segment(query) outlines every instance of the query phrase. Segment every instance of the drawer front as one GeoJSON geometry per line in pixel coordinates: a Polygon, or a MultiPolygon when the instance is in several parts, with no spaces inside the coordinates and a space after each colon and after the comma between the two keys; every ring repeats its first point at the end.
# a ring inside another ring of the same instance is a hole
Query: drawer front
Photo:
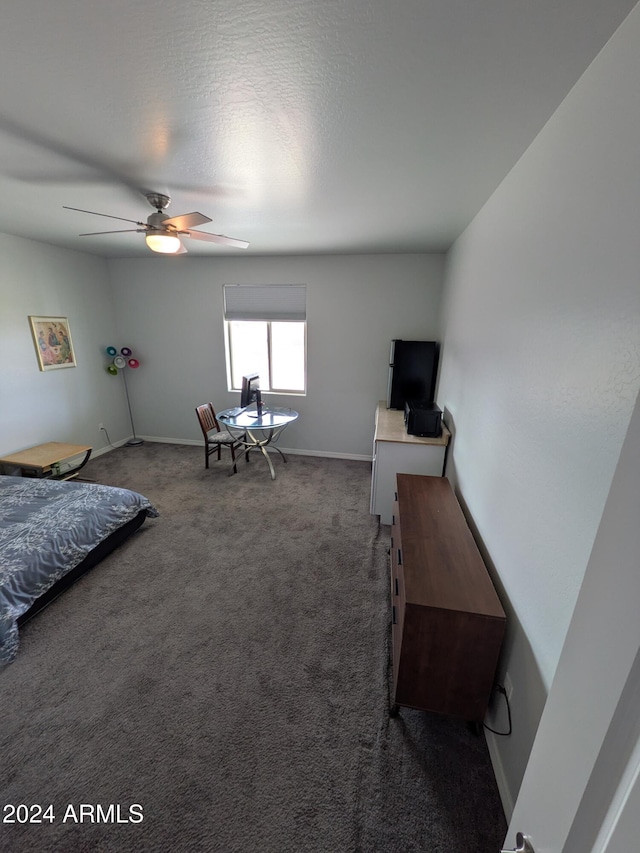
{"type": "Polygon", "coordinates": [[[395,699],[398,682],[399,670],[401,656],[402,636],[400,625],[392,622],[392,678],[392,703],[396,701],[395,699]]]}
{"type": "Polygon", "coordinates": [[[403,610],[406,600],[404,576],[403,566],[401,560],[401,548],[395,547],[395,541],[391,551],[391,587],[390,591],[392,604],[398,606],[403,610]],[[397,559],[400,555],[400,560],[397,559]]]}
{"type": "Polygon", "coordinates": [[[390,549],[392,572],[397,572],[397,567],[402,565],[402,538],[399,513],[397,500],[393,503],[390,549]]]}
{"type": "Polygon", "coordinates": [[[396,513],[395,518],[396,523],[392,524],[390,544],[390,576],[391,588],[390,590],[392,605],[400,606],[403,611],[406,598],[405,591],[403,558],[403,554],[401,534],[399,520],[396,513]]]}
{"type": "Polygon", "coordinates": [[[399,526],[399,506],[397,498],[397,492],[395,495],[395,499],[392,505],[392,526],[399,526]]]}
{"type": "Polygon", "coordinates": [[[398,678],[398,670],[400,662],[406,598],[405,593],[404,574],[402,560],[402,547],[400,526],[396,502],[394,509],[390,546],[390,587],[392,636],[393,688],[394,695],[398,678]]]}

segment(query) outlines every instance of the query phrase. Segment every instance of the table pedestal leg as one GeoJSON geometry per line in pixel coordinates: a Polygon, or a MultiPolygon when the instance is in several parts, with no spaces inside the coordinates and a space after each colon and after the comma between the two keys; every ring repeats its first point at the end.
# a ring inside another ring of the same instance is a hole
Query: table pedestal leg
{"type": "Polygon", "coordinates": [[[236,465],[243,455],[248,454],[252,450],[259,450],[265,457],[269,467],[271,479],[275,480],[276,476],[274,467],[267,451],[267,446],[273,446],[275,450],[279,453],[285,463],[287,462],[287,458],[281,450],[274,443],[282,431],[282,428],[274,428],[269,431],[268,436],[262,440],[258,439],[252,434],[250,430],[246,430],[246,435],[250,437],[251,441],[247,443],[246,439],[239,439],[244,442],[244,447],[240,453],[236,458],[227,475],[230,476],[237,472],[236,465]]]}
{"type": "Polygon", "coordinates": [[[261,444],[259,447],[260,450],[266,459],[269,467],[272,480],[275,480],[275,471],[272,463],[268,453],[265,448],[265,446],[261,444]]]}

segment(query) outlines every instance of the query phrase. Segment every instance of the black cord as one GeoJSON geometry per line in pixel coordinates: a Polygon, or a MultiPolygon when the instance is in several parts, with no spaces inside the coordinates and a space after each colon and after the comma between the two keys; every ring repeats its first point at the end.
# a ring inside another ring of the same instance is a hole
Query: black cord
{"type": "Polygon", "coordinates": [[[499,736],[509,736],[512,732],[512,722],[510,705],[506,690],[503,685],[496,685],[495,689],[505,697],[508,717],[508,731],[502,732],[496,730],[483,723],[484,728],[499,736]]]}

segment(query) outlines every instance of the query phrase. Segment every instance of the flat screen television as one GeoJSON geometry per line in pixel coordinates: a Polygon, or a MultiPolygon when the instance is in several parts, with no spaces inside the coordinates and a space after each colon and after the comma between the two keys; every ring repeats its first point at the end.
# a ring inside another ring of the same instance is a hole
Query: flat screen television
{"type": "Polygon", "coordinates": [[[243,376],[242,383],[240,405],[242,409],[248,408],[251,404],[255,402],[258,416],[262,414],[263,407],[260,389],[260,382],[258,374],[248,374],[243,376]]]}
{"type": "Polygon", "coordinates": [[[387,408],[404,410],[406,402],[422,400],[429,403],[434,401],[439,355],[439,343],[432,341],[408,341],[396,338],[391,344],[387,401],[387,408]]]}

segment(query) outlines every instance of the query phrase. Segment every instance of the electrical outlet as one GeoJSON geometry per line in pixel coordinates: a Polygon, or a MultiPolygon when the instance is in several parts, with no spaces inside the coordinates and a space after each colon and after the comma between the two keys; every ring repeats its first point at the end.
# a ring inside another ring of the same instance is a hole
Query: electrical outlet
{"type": "Polygon", "coordinates": [[[513,690],[513,686],[512,682],[508,673],[506,673],[504,680],[504,686],[507,699],[510,701],[512,696],[513,690]]]}
{"type": "Polygon", "coordinates": [[[103,430],[104,428],[104,426],[102,422],[98,424],[98,428],[99,430],[103,430]]]}

